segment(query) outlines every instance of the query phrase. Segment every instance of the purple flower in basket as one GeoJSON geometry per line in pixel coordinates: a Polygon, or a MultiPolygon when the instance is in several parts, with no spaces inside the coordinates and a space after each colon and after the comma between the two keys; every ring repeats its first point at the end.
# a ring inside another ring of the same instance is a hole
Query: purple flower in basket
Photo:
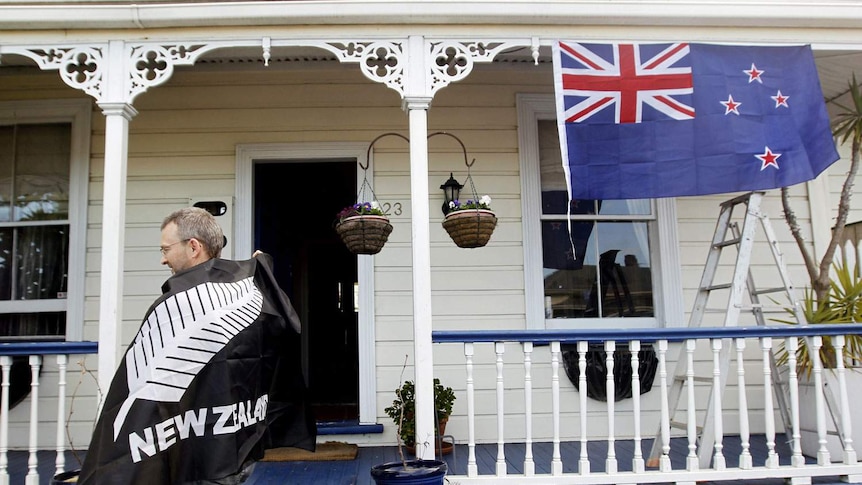
{"type": "Polygon", "coordinates": [[[461,203],[458,199],[454,200],[449,203],[450,213],[462,210],[473,209],[481,209],[490,210],[491,199],[488,195],[484,195],[478,200],[468,199],[465,203],[461,203]]]}
{"type": "Polygon", "coordinates": [[[362,215],[372,215],[385,216],[385,215],[377,201],[372,201],[368,202],[359,202],[342,209],[337,215],[337,219],[339,222],[347,218],[362,215]]]}

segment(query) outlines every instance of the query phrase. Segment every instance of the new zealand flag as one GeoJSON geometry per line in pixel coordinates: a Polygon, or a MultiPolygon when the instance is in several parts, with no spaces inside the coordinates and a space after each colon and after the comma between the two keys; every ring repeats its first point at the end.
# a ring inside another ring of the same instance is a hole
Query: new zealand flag
{"type": "Polygon", "coordinates": [[[555,89],[564,169],[568,175],[570,199],[629,199],[712,194],[784,187],[812,179],[838,159],[811,49],[807,46],[779,47],[734,46],[680,43],[668,44],[583,44],[559,41],[554,48],[555,89]]]}
{"type": "Polygon", "coordinates": [[[314,450],[316,429],[307,401],[299,357],[299,319],[290,302],[274,280],[271,257],[264,254],[246,261],[212,260],[171,276],[163,286],[163,295],[150,307],[112,382],[78,482],[86,484],[179,484],[202,479],[217,479],[237,473],[251,462],[262,458],[265,449],[280,446],[293,446],[314,450]]]}

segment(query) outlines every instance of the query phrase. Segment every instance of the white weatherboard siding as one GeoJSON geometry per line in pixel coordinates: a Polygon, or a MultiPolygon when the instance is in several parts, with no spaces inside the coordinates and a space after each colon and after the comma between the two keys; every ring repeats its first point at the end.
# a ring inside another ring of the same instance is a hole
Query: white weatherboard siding
{"type": "MultiPolygon", "coordinates": [[[[235,146],[242,144],[310,142],[367,142],[385,131],[408,132],[407,117],[395,92],[365,79],[354,64],[318,66],[301,65],[285,69],[184,68],[164,84],[140,96],[134,106],[140,113],[130,122],[122,340],[128,343],[169,272],[158,263],[159,222],[171,210],[185,206],[190,197],[235,193],[235,146]]],[[[524,329],[524,287],[516,93],[552,93],[551,66],[546,65],[477,66],[471,76],[438,92],[428,113],[429,132],[444,130],[460,136],[466,146],[478,192],[490,195],[500,222],[488,247],[470,250],[456,248],[440,226],[442,194],[438,187],[452,171],[463,184],[466,173],[459,145],[442,135],[429,140],[429,173],[433,318],[434,329],[524,329]]],[[[394,428],[382,409],[391,403],[400,378],[405,355],[412,354],[412,316],[408,145],[392,137],[376,144],[374,189],[381,201],[402,204],[403,214],[391,218],[395,228],[384,250],[375,259],[377,420],[387,428],[383,435],[339,438],[368,443],[395,443],[394,428]]],[[[88,220],[85,340],[97,339],[105,122],[99,110],[93,110],[88,220]]],[[[731,195],[679,199],[677,203],[685,308],[689,312],[718,213],[718,204],[731,195]]],[[[64,85],[55,72],[20,71],[0,78],[0,99],[84,98],[83,94],[64,85]]],[[[460,345],[434,346],[435,374],[456,390],[455,414],[446,430],[460,440],[466,439],[463,355],[460,345]]],[[[479,441],[496,441],[493,352],[490,346],[476,346],[477,430],[479,441]]],[[[508,344],[506,356],[507,413],[507,439],[523,436],[522,361],[520,347],[508,344]]],[[[550,437],[550,369],[537,365],[548,361],[548,347],[537,347],[534,353],[534,440],[550,437]]],[[[798,288],[807,280],[798,252],[783,222],[777,191],[771,191],[764,201],[798,288]]],[[[576,392],[561,371],[564,439],[578,435],[576,392]]],[[[13,447],[26,447],[26,402],[11,412],[13,447]]],[[[76,444],[88,440],[91,409],[76,408],[72,426],[76,444]]],[[[847,162],[841,162],[829,171],[829,214],[833,214],[847,162]]],[[[774,286],[767,274],[772,259],[765,248],[757,248],[753,262],[760,286],[774,286]]],[[[809,221],[806,186],[791,189],[795,208],[807,232],[809,221]]],[[[644,395],[644,434],[654,427],[658,398],[656,391],[644,395]]],[[[590,401],[588,411],[596,434],[606,429],[603,403],[590,401]]],[[[629,402],[617,403],[619,437],[630,435],[629,402]]],[[[43,415],[53,417],[50,371],[42,386],[43,415]]],[[[52,429],[40,433],[46,447],[53,445],[52,429]]],[[[749,405],[756,410],[763,404],[751,396],[749,405]]],[[[91,383],[82,390],[91,397],[95,392],[91,383]]],[[[320,195],[326,195],[326,180],[320,180],[320,195]]],[[[862,212],[857,208],[850,220],[859,220],[862,212]]],[[[732,260],[721,267],[729,275],[732,260]]],[[[404,378],[412,378],[412,367],[408,367],[404,378]]],[[[726,396],[727,403],[735,403],[735,395],[726,396]]]]}

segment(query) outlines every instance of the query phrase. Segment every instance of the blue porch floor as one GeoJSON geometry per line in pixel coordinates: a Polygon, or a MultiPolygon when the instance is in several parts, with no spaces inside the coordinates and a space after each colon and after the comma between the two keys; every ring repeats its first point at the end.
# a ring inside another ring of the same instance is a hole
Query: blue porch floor
{"type": "MultiPolygon", "coordinates": [[[[351,461],[321,462],[299,462],[285,463],[263,462],[257,464],[255,470],[245,485],[309,484],[320,485],[373,485],[369,469],[378,464],[399,460],[397,447],[360,448],[356,459],[351,461]]],[[[476,458],[480,476],[494,474],[497,451],[496,443],[476,446],[476,458]]],[[[454,452],[443,457],[449,467],[449,475],[466,475],[467,457],[467,445],[456,445],[454,452]]],[[[525,449],[524,443],[505,445],[508,474],[522,474],[525,449]]],[[[537,474],[549,473],[552,454],[552,444],[548,442],[534,443],[533,451],[537,474]]],[[[561,453],[565,473],[576,472],[580,448],[580,442],[562,442],[561,453]]],[[[616,451],[620,471],[630,471],[634,447],[633,440],[616,441],[616,451]]],[[[607,443],[589,443],[588,448],[592,472],[604,472],[607,443]]],[[[670,453],[673,469],[684,469],[687,452],[687,441],[683,439],[673,439],[670,453]]],[[[724,451],[728,467],[737,467],[740,448],[739,437],[729,436],[724,439],[724,451]]],[[[762,466],[765,461],[765,455],[757,450],[766,449],[764,436],[751,436],[751,449],[755,466],[762,466]]],[[[777,446],[781,465],[790,464],[790,452],[786,444],[777,446]]],[[[816,477],[811,481],[816,484],[845,484],[836,477],[816,477]]],[[[785,485],[784,479],[766,479],[745,482],[760,485],[785,485]]],[[[643,456],[648,456],[652,440],[644,440],[642,444],[643,456]]],[[[706,485],[712,482],[699,482],[706,485]]]]}
{"type": "MultiPolygon", "coordinates": [[[[369,469],[378,464],[399,460],[397,446],[382,447],[360,447],[356,459],[347,461],[263,462],[257,463],[253,474],[245,485],[373,485],[369,469]]],[[[10,484],[22,484],[27,471],[28,455],[27,451],[9,451],[10,484]]],[[[477,462],[480,475],[493,474],[497,452],[497,444],[477,445],[476,452],[477,462]]],[[[452,453],[443,457],[449,467],[450,475],[466,475],[467,445],[458,444],[452,453]]],[[[533,450],[537,474],[549,473],[552,450],[551,442],[534,443],[533,450]]],[[[521,474],[522,470],[525,448],[523,443],[506,445],[505,450],[509,474],[521,474]]],[[[564,472],[576,472],[580,446],[580,442],[562,442],[561,453],[564,465],[564,472]]],[[[48,485],[54,470],[55,452],[42,451],[38,453],[40,484],[48,485]]],[[[605,469],[606,443],[595,442],[588,445],[592,472],[601,472],[605,469]]],[[[634,448],[631,440],[616,441],[616,452],[620,471],[631,470],[631,460],[634,448]]],[[[680,438],[672,440],[670,456],[674,469],[683,469],[687,450],[687,441],[680,438]]],[[[739,437],[729,436],[724,439],[724,452],[728,467],[736,467],[740,448],[739,437]]],[[[751,450],[755,466],[761,466],[765,459],[765,436],[751,436],[751,450]]],[[[789,463],[790,453],[786,444],[777,444],[782,466],[789,463]]],[[[751,480],[745,482],[760,485],[784,485],[784,480],[779,479],[751,480]]],[[[812,480],[817,484],[840,484],[838,477],[819,477],[812,480]]],[[[74,469],[79,467],[71,452],[67,452],[66,469],[74,469]]],[[[644,458],[649,454],[651,440],[644,440],[642,447],[644,458]]]]}

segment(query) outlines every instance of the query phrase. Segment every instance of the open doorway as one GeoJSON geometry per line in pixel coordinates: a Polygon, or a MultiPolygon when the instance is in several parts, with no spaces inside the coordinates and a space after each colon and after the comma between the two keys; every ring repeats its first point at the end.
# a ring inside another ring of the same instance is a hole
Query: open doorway
{"type": "Polygon", "coordinates": [[[302,321],[303,370],[307,380],[317,422],[359,419],[359,381],[357,275],[357,260],[340,241],[332,226],[336,214],[355,200],[357,163],[355,159],[291,159],[256,161],[253,165],[253,215],[254,247],[273,255],[277,280],[293,302],[302,321]]]}

